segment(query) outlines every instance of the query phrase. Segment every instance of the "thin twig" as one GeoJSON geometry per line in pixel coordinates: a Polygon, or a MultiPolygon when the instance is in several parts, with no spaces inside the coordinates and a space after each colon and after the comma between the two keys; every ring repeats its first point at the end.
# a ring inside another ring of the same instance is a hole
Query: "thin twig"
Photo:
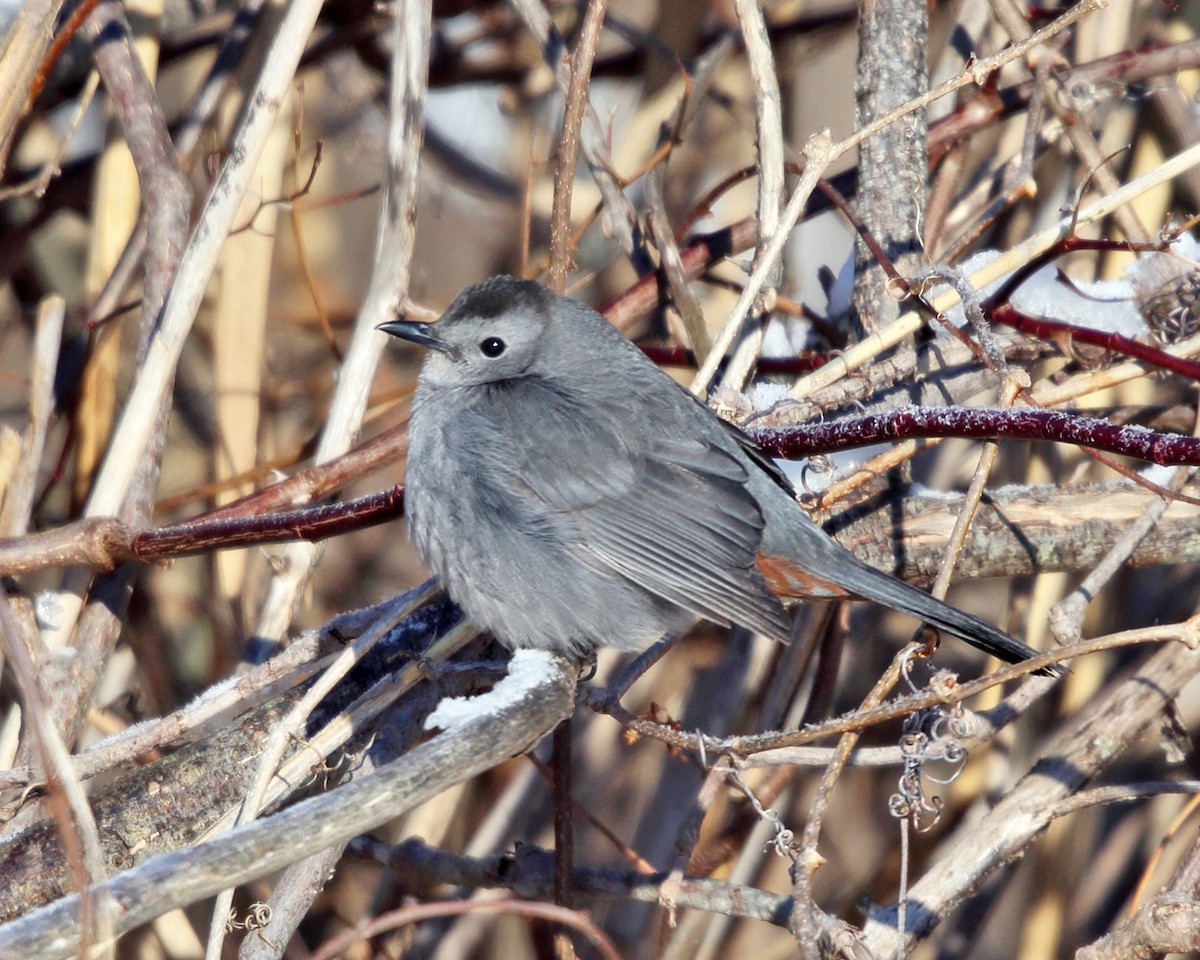
{"type": "Polygon", "coordinates": [[[7,592],[0,583],[0,634],[5,642],[5,656],[15,675],[27,724],[46,780],[63,792],[70,815],[60,819],[63,845],[72,863],[75,880],[82,885],[78,892],[80,903],[78,939],[83,950],[98,943],[103,956],[113,956],[114,907],[106,892],[96,887],[107,874],[98,829],[81,782],[72,768],[70,753],[47,709],[39,684],[36,666],[11,614],[7,592]]]}
{"type": "MultiPolygon", "coordinates": [[[[793,921],[794,931],[801,954],[807,960],[821,960],[819,928],[815,921],[818,911],[812,889],[812,877],[823,860],[817,849],[822,827],[834,790],[862,731],[848,731],[841,736],[833,758],[824,771],[810,806],[807,820],[795,853],[792,879],[794,900],[793,921]]],[[[898,681],[916,646],[911,645],[894,657],[888,669],[872,688],[859,707],[859,712],[867,713],[880,705],[898,681]]]]}
{"type": "Polygon", "coordinates": [[[687,273],[670,227],[663,194],[663,169],[661,165],[648,173],[645,183],[645,199],[650,230],[660,255],[661,267],[666,278],[671,300],[682,322],[684,336],[680,338],[702,363],[711,349],[712,342],[699,301],[689,287],[687,273]]]}
{"type": "Polygon", "coordinates": [[[761,294],[782,254],[788,238],[805,208],[807,201],[823,172],[836,155],[830,134],[826,131],[812,136],[804,148],[805,165],[804,173],[789,199],[778,230],[764,247],[750,276],[710,354],[694,378],[691,385],[692,392],[704,399],[719,363],[739,334],[751,308],[761,294]]]}
{"type": "MultiPolygon", "coordinates": [[[[319,465],[343,454],[350,448],[361,426],[370,388],[386,338],[376,330],[378,325],[394,317],[408,294],[415,229],[421,144],[423,137],[432,14],[430,0],[401,0],[394,10],[393,39],[384,196],[380,209],[370,286],[361,309],[314,458],[319,465]]],[[[309,544],[292,544],[281,553],[256,625],[255,635],[261,639],[259,656],[266,655],[272,645],[281,642],[301,593],[321,553],[309,544]]]]}
{"type": "Polygon", "coordinates": [[[346,931],[331,939],[312,955],[312,960],[330,960],[343,954],[356,943],[425,919],[479,913],[492,913],[544,920],[573,929],[585,936],[605,960],[620,960],[619,954],[611,941],[587,914],[556,905],[521,900],[503,900],[438,902],[408,906],[386,913],[357,928],[346,931]]]}
{"type": "MultiPolygon", "coordinates": [[[[760,225],[755,247],[755,265],[766,256],[769,242],[780,228],[780,214],[784,189],[784,141],[781,99],[776,68],[761,4],[755,0],[734,0],[754,87],[757,189],[756,216],[760,225]]],[[[764,321],[755,325],[738,346],[721,382],[721,389],[739,391],[744,388],[761,348],[765,323],[774,307],[774,295],[782,280],[782,264],[776,259],[766,277],[762,293],[754,308],[764,321]]]]}
{"type": "MultiPolygon", "coordinates": [[[[634,262],[640,273],[648,273],[651,267],[638,234],[636,212],[612,173],[612,166],[601,125],[593,110],[587,107],[580,136],[580,147],[604,199],[602,214],[605,232],[617,240],[622,249],[634,262]]],[[[567,97],[572,73],[565,41],[551,20],[545,5],[539,0],[512,0],[512,4],[537,42],[562,94],[567,97]]]]}
{"type": "MultiPolygon", "coordinates": [[[[1054,636],[1061,643],[1077,640],[1082,634],[1082,621],[1088,607],[1106,583],[1110,581],[1128,561],[1129,557],[1160,520],[1170,505],[1170,501],[1164,497],[1151,502],[1141,516],[1127,528],[1113,547],[1076,587],[1071,593],[1054,604],[1049,613],[1049,623],[1054,636]]],[[[1195,471],[1191,468],[1180,468],[1175,471],[1168,488],[1175,492],[1180,491],[1195,471]]],[[[1193,434],[1200,434],[1200,418],[1197,418],[1193,434]]]]}
{"type": "Polygon", "coordinates": [[[550,228],[551,250],[547,284],[553,290],[560,293],[565,290],[566,280],[571,264],[569,241],[571,218],[571,199],[580,145],[581,130],[588,107],[588,90],[592,65],[594,61],[608,0],[588,0],[578,42],[570,63],[570,76],[566,92],[566,106],[554,175],[554,194],[550,228]]]}
{"type": "MultiPolygon", "coordinates": [[[[982,498],[999,450],[998,443],[988,441],[982,449],[960,512],[946,547],[945,557],[931,591],[933,596],[944,599],[949,588],[957,560],[963,549],[970,527],[982,498]]],[[[1000,402],[1003,407],[1010,407],[1019,391],[1029,385],[1028,376],[1022,371],[1017,375],[1010,376],[1003,384],[1000,402]]]]}
{"type": "MultiPolygon", "coordinates": [[[[433,595],[437,588],[428,583],[424,590],[408,598],[405,604],[392,609],[346,649],[342,651],[311,685],[304,695],[274,727],[257,763],[255,776],[247,790],[236,817],[235,826],[242,826],[257,817],[265,799],[270,781],[275,777],[285,750],[294,738],[300,736],[313,711],[347,673],[400,621],[433,595]]],[[[232,904],[233,887],[220,892],[216,899],[206,954],[212,960],[220,957],[225,934],[225,920],[232,904]]]]}
{"type": "Polygon", "coordinates": [[[28,420],[21,442],[20,458],[15,472],[2,492],[2,509],[0,513],[0,536],[7,538],[24,536],[28,528],[38,476],[53,407],[53,390],[62,337],[65,303],[59,296],[49,296],[42,301],[38,309],[29,392],[28,420]]]}

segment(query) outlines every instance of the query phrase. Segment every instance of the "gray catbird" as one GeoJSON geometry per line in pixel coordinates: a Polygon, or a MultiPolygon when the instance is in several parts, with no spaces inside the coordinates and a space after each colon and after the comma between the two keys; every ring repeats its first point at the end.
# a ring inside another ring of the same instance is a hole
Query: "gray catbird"
{"type": "Polygon", "coordinates": [[[790,627],[781,601],[799,598],[856,598],[876,601],[955,634],[1010,663],[1034,656],[1037,652],[990,625],[865,564],[826,535],[797,505],[787,479],[762,451],[663,373],[596,311],[530,281],[502,276],[465,289],[435,325],[396,320],[379,329],[430,348],[420,373],[409,431],[406,512],[411,539],[448,592],[473,620],[510,646],[583,653],[601,645],[636,651],[701,617],[723,625],[738,624],[786,641],[790,627]]]}

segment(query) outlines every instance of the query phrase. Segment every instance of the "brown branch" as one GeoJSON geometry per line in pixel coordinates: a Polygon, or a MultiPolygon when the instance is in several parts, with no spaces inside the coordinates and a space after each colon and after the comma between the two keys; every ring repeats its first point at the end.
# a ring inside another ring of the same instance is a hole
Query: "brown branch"
{"type": "MultiPolygon", "coordinates": [[[[757,236],[757,222],[752,218],[746,218],[716,232],[698,237],[681,252],[681,260],[684,273],[688,279],[694,279],[719,260],[753,246],[757,236]]],[[[617,298],[601,308],[601,312],[619,329],[627,331],[640,320],[649,316],[659,306],[661,294],[657,273],[642,278],[617,298]]]]}
{"type": "Polygon", "coordinates": [[[595,57],[608,0],[588,0],[580,35],[571,61],[570,78],[566,94],[566,106],[554,178],[554,192],[550,231],[551,239],[551,257],[546,285],[560,294],[565,290],[566,278],[571,266],[570,234],[572,193],[580,147],[580,136],[588,101],[588,90],[592,65],[595,57]]]}
{"type": "MultiPolygon", "coordinates": [[[[1098,88],[1113,87],[1118,94],[1124,84],[1133,84],[1200,66],[1200,39],[1172,44],[1151,43],[1134,50],[1127,50],[1070,68],[1062,79],[1066,85],[1098,88]]],[[[998,91],[985,89],[982,95],[967,100],[960,108],[930,125],[928,144],[931,156],[935,161],[954,143],[968,138],[996,122],[1024,111],[1034,97],[1037,81],[1031,79],[998,91]]]]}
{"type": "MultiPolygon", "coordinates": [[[[553,888],[552,868],[546,853],[524,845],[518,855],[496,854],[485,857],[470,857],[433,847],[414,837],[388,849],[367,841],[358,841],[360,846],[367,846],[374,858],[400,871],[417,890],[449,883],[476,889],[494,888],[520,890],[524,895],[548,899],[553,888]]],[[[675,895],[678,906],[758,920],[785,927],[789,924],[790,897],[722,881],[684,877],[675,895]]],[[[582,901],[601,903],[618,899],[657,904],[667,874],[607,869],[575,869],[571,883],[582,901]]]]}
{"type": "Polygon", "coordinates": [[[368,526],[398,516],[402,508],[402,488],[398,487],[339,505],[296,510],[285,509],[328,496],[353,481],[405,455],[407,423],[389,429],[332,461],[301,470],[287,479],[187,521],[158,528],[137,529],[115,518],[86,518],[55,529],[18,538],[0,539],[0,575],[8,575],[50,567],[78,564],[101,570],[112,569],[124,560],[163,561],[179,554],[179,548],[191,553],[218,548],[247,528],[259,531],[244,542],[267,543],[299,539],[319,539],[360,526],[351,519],[361,514],[362,525],[368,526]],[[337,524],[350,517],[350,527],[342,528],[337,524]]]}
{"type": "MultiPolygon", "coordinates": [[[[162,109],[133,44],[132,35],[121,4],[104,3],[97,6],[83,24],[82,35],[90,41],[94,59],[119,121],[134,162],[146,216],[147,243],[142,276],[143,294],[136,353],[139,370],[145,365],[153,337],[160,331],[163,308],[179,267],[189,224],[191,190],[175,154],[162,109]]],[[[68,741],[73,740],[118,638],[131,591],[132,570],[118,569],[91,584],[73,639],[75,658],[68,675],[55,678],[50,710],[68,741]]],[[[106,451],[107,463],[116,457],[132,458],[136,465],[116,513],[126,522],[138,524],[148,521],[165,445],[172,391],[166,388],[153,398],[152,425],[144,448],[106,451]]]]}
{"type": "MultiPolygon", "coordinates": [[[[1123,480],[1073,486],[1050,484],[993,490],[987,494],[973,525],[973,533],[955,569],[958,579],[1086,570],[1095,565],[1156,496],[1123,480]]],[[[865,561],[923,586],[933,582],[943,548],[961,504],[959,498],[906,497],[889,511],[853,508],[832,520],[838,539],[865,561]],[[901,532],[891,539],[897,524],[901,532]]],[[[1130,567],[1200,562],[1200,511],[1188,504],[1176,503],[1130,558],[1130,567]]]]}

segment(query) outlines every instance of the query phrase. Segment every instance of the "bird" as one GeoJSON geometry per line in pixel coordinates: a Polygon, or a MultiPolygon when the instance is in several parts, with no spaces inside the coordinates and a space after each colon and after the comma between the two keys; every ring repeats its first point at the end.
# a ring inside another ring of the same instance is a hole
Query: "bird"
{"type": "Polygon", "coordinates": [[[746,436],[669,377],[593,308],[530,280],[502,275],[466,288],[435,323],[394,319],[378,329],[426,348],[411,409],[404,507],[410,541],[449,594],[473,621],[508,646],[587,656],[600,646],[637,652],[701,619],[787,641],[792,628],[786,606],[808,599],[862,599],[880,603],[954,635],[1010,664],[1034,657],[1037,651],[987,623],[867,564],[824,532],[796,502],[794,489],[778,465],[746,436]]]}

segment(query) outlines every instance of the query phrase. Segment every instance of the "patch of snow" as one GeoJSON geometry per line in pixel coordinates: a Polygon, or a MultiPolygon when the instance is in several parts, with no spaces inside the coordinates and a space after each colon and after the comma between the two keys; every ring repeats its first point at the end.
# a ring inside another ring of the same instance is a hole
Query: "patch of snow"
{"type": "Polygon", "coordinates": [[[1172,480],[1177,467],[1158,464],[1149,464],[1138,471],[1138,474],[1145,479],[1162,487],[1168,487],[1172,480]]]}
{"type": "MultiPolygon", "coordinates": [[[[1149,332],[1134,302],[1133,282],[1128,278],[1106,281],[1075,281],[1067,284],[1059,280],[1058,268],[1051,263],[1026,280],[1013,294],[1012,303],[1017,310],[1036,318],[1043,318],[1136,338],[1149,332]]],[[[1000,255],[996,250],[982,250],[963,261],[956,269],[967,277],[1000,255]]],[[[959,305],[947,311],[948,320],[957,326],[963,326],[965,322],[963,307],[959,305]]],[[[981,300],[995,291],[1009,278],[1006,276],[976,291],[981,300]]]]}
{"type": "Polygon", "coordinates": [[[749,391],[748,397],[755,412],[765,412],[771,410],[779,403],[790,397],[790,387],[786,384],[762,381],[753,383],[749,391]]]}
{"type": "Polygon", "coordinates": [[[522,649],[514,652],[509,664],[507,675],[488,692],[472,697],[444,697],[425,721],[425,730],[451,730],[474,720],[491,716],[523,700],[531,689],[550,680],[556,672],[553,667],[552,654],[541,650],[522,649]]]}

